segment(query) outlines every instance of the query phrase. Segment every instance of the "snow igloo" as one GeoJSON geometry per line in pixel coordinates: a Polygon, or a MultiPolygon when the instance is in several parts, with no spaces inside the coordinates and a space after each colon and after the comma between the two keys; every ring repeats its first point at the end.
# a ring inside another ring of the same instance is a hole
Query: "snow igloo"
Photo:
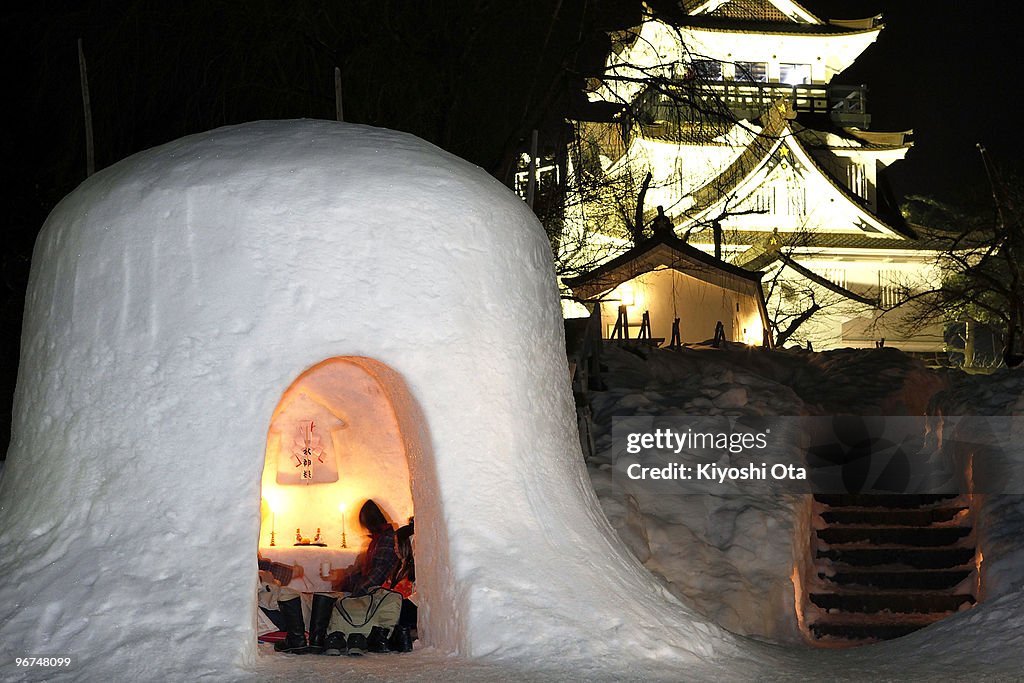
{"type": "MultiPolygon", "coordinates": [[[[243,671],[258,664],[254,622],[257,547],[266,541],[265,471],[277,414],[302,401],[315,401],[327,433],[377,424],[382,435],[362,436],[367,453],[387,451],[395,490],[338,489],[355,506],[365,497],[381,499],[397,523],[415,512],[421,640],[425,646],[464,657],[673,657],[681,661],[720,650],[730,637],[693,617],[624,549],[599,508],[579,452],[558,299],[546,235],[523,202],[483,171],[410,135],[330,121],[247,123],[195,135],[137,154],[89,178],[53,211],[37,240],[28,291],[11,447],[0,489],[0,645],[6,657],[69,653],[77,671],[143,681],[178,673],[243,671]]],[[[271,512],[280,544],[291,544],[295,526],[285,511],[271,512]]],[[[348,538],[359,537],[350,507],[348,538]]],[[[350,482],[343,459],[335,481],[350,482]]]]}

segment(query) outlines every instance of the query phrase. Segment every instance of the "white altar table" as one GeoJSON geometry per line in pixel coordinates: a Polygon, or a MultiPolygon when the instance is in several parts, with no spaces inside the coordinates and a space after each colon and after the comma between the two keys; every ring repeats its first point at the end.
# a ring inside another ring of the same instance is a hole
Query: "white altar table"
{"type": "Polygon", "coordinates": [[[302,565],[304,576],[293,579],[288,587],[304,592],[331,591],[330,583],[321,578],[321,567],[323,562],[329,562],[331,569],[345,568],[353,563],[361,549],[357,548],[309,546],[260,546],[259,553],[265,559],[291,565],[302,565]]]}

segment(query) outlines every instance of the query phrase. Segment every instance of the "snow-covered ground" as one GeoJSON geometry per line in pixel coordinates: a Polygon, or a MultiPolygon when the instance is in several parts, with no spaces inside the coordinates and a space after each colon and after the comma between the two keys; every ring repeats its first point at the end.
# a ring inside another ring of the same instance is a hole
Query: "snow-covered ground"
{"type": "Polygon", "coordinates": [[[956,671],[1012,673],[1024,668],[1024,618],[1016,614],[1024,602],[1024,495],[980,496],[979,540],[985,549],[984,603],[975,608],[899,640],[842,652],[808,650],[797,627],[791,575],[800,539],[807,539],[805,495],[668,495],[612,477],[612,417],[634,416],[661,418],[698,415],[778,416],[812,414],[899,415],[921,413],[952,415],[1014,415],[1024,404],[1024,373],[1003,370],[992,375],[967,375],[957,371],[933,371],[895,350],[844,350],[821,353],[794,351],[768,352],[740,347],[720,350],[704,347],[675,352],[644,352],[645,358],[613,347],[604,354],[609,390],[593,394],[597,455],[589,461],[591,477],[606,514],[627,545],[682,601],[731,631],[784,644],[788,648],[761,650],[771,663],[760,675],[810,675],[818,664],[830,675],[928,675],[956,671]]]}
{"type": "MultiPolygon", "coordinates": [[[[1024,375],[1007,371],[984,377],[930,372],[894,352],[768,353],[752,350],[696,349],[674,354],[657,353],[646,360],[613,349],[606,357],[611,388],[595,398],[599,453],[588,469],[605,512],[627,544],[681,600],[732,630],[788,644],[741,638],[737,648],[696,661],[664,651],[663,658],[633,658],[629,651],[616,658],[533,656],[467,658],[421,648],[407,655],[370,655],[360,658],[297,657],[273,653],[269,646],[261,646],[255,667],[236,670],[230,679],[270,681],[314,681],[344,679],[366,681],[542,681],[753,680],[1020,681],[1024,667],[1024,558],[1020,530],[1024,528],[1024,507],[1019,496],[991,497],[987,504],[987,599],[978,606],[904,638],[850,650],[816,650],[800,644],[792,625],[791,552],[785,536],[800,532],[793,523],[800,510],[796,497],[764,498],[644,495],[643,488],[627,496],[612,485],[607,461],[611,416],[700,414],[721,411],[765,415],[836,410],[856,398],[863,411],[910,409],[923,399],[907,387],[929,387],[927,402],[947,413],[1011,414],[1024,392],[1024,375]],[[736,400],[741,388],[747,401],[736,400]]],[[[224,680],[224,670],[194,670],[192,680],[224,680]]],[[[536,629],[545,630],[543,614],[536,616],[536,629]]],[[[35,671],[36,679],[65,678],[35,671]]],[[[130,651],[117,651],[111,657],[131,657],[130,651]]],[[[607,629],[595,623],[595,638],[607,629]]],[[[655,651],[664,646],[655,640],[648,645],[655,651]]]]}
{"type": "Polygon", "coordinates": [[[736,414],[765,416],[857,412],[865,414],[904,414],[927,409],[945,414],[1010,415],[1024,393],[1024,374],[1004,371],[988,376],[932,371],[893,350],[765,353],[759,350],[694,348],[678,353],[656,352],[645,359],[613,348],[606,353],[608,391],[594,394],[597,453],[588,468],[603,509],[627,546],[685,603],[736,633],[751,634],[736,652],[694,664],[667,656],[659,662],[576,661],[570,666],[554,658],[464,660],[426,649],[406,655],[337,660],[275,656],[263,648],[257,676],[261,681],[322,680],[336,674],[371,681],[541,681],[750,680],[1011,681],[1024,677],[1024,499],[1020,496],[990,496],[983,502],[987,598],[978,606],[901,639],[848,650],[814,649],[804,645],[795,623],[790,572],[795,558],[789,540],[808,532],[799,523],[807,496],[663,495],[639,487],[627,492],[613,484],[611,470],[611,422],[613,417],[736,414]]]}

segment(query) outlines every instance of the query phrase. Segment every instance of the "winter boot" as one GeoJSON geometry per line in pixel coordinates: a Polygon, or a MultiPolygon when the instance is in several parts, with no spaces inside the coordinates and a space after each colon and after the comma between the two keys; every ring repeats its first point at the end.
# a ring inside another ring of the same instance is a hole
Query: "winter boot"
{"type": "Polygon", "coordinates": [[[323,654],[329,656],[339,656],[343,654],[347,654],[347,648],[345,635],[341,632],[336,631],[331,633],[325,638],[323,654]]]}
{"type": "Polygon", "coordinates": [[[351,656],[362,656],[367,650],[367,639],[365,635],[360,633],[352,633],[348,635],[346,640],[348,648],[347,654],[351,656]]]}
{"type": "Polygon", "coordinates": [[[287,624],[285,641],[277,642],[274,647],[275,651],[297,654],[304,654],[307,646],[306,635],[300,598],[296,597],[286,601],[279,601],[279,610],[287,624]]]}
{"type": "Polygon", "coordinates": [[[385,653],[389,652],[388,643],[388,629],[378,626],[373,626],[370,633],[367,638],[367,645],[369,652],[378,653],[385,653]]]}
{"type": "Polygon", "coordinates": [[[322,654],[324,649],[324,643],[336,598],[332,596],[318,593],[313,595],[309,628],[309,640],[308,653],[313,654],[322,654]]]}
{"type": "Polygon", "coordinates": [[[413,648],[413,640],[410,627],[400,624],[395,626],[392,632],[388,643],[390,651],[402,653],[411,652],[413,648]]]}

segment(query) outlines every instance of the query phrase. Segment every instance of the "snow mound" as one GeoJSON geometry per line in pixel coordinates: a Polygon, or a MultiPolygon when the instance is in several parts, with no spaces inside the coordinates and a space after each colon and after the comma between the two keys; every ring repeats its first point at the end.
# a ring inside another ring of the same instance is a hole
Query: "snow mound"
{"type": "Polygon", "coordinates": [[[55,208],[37,240],[29,286],[10,455],[0,485],[0,648],[6,663],[26,655],[71,655],[76,678],[127,680],[236,678],[258,663],[253,622],[261,477],[269,420],[283,392],[305,369],[341,356],[368,372],[394,407],[409,461],[415,512],[423,642],[437,651],[472,657],[558,661],[666,660],[681,664],[735,653],[735,639],[698,618],[661,587],[618,540],[598,506],[576,440],[558,297],[546,236],[524,204],[483,171],[409,135],[335,122],[296,121],[245,124],[196,135],[136,155],[91,177],[55,208]]]}

